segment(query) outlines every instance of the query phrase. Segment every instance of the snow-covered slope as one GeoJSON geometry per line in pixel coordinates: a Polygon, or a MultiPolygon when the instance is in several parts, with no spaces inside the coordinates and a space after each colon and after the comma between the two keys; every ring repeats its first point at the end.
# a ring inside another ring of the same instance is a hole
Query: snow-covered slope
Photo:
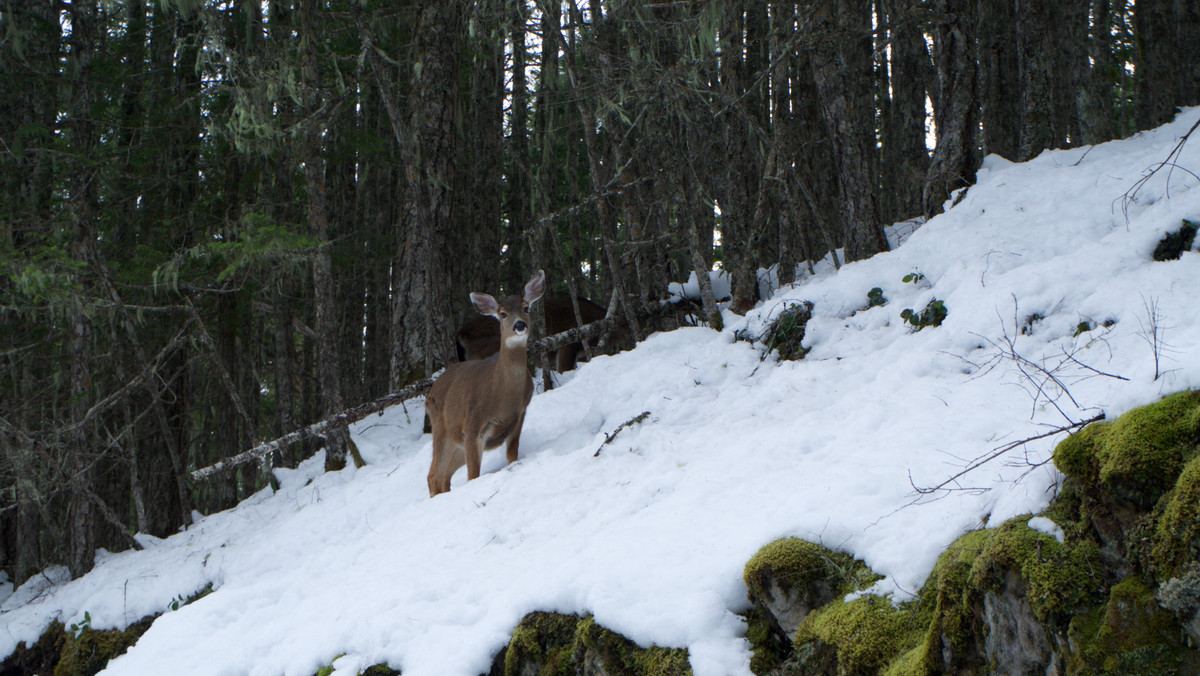
{"type": "MultiPolygon", "coordinates": [[[[141,537],[146,551],[104,555],[91,574],[70,583],[55,569],[24,585],[0,605],[0,657],[39,634],[50,620],[120,627],[211,584],[215,592],[158,618],[138,644],[103,673],[283,674],[308,676],[331,661],[341,675],[384,661],[409,676],[483,673],[522,615],[535,609],[594,614],[598,622],[643,644],[688,647],[696,674],[748,674],[749,653],[738,612],[747,606],[741,566],[763,543],[792,534],[852,553],[887,578],[874,590],[904,598],[919,589],[942,549],[965,530],[1042,508],[1051,498],[1059,475],[1045,461],[1059,436],[1033,441],[960,477],[951,492],[919,495],[914,486],[935,486],[1000,447],[1103,412],[1111,416],[1179,389],[1200,387],[1200,254],[1190,251],[1174,262],[1150,262],[1156,243],[1185,219],[1200,220],[1200,181],[1188,171],[1159,172],[1128,201],[1122,199],[1200,117],[1196,108],[1162,129],[1096,147],[1050,152],[1022,165],[991,156],[961,203],[924,225],[893,252],[809,277],[742,318],[727,314],[724,333],[694,327],[652,337],[632,352],[597,359],[530,403],[520,462],[504,468],[502,452],[485,455],[484,476],[468,485],[461,471],[450,494],[430,500],[425,489],[431,439],[420,434],[421,404],[412,402],[360,423],[353,433],[369,465],[323,475],[320,457],[281,475],[281,485],[166,540],[141,537]],[[777,362],[734,334],[758,335],[772,316],[799,299],[815,303],[803,362],[777,362]],[[899,317],[906,307],[919,311],[934,299],[942,300],[949,313],[942,326],[913,332],[899,317]],[[889,303],[864,310],[871,287],[881,287],[889,303]],[[602,445],[611,432],[643,412],[650,415],[602,445]]],[[[1200,139],[1191,140],[1176,163],[1200,172],[1200,139]]]]}

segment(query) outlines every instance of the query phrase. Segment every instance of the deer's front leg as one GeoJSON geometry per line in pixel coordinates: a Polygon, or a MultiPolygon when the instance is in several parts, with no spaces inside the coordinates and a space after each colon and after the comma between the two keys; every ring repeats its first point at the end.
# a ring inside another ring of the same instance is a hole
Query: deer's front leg
{"type": "Polygon", "coordinates": [[[506,454],[507,462],[511,464],[517,461],[518,457],[520,436],[523,427],[524,413],[522,413],[509,436],[506,443],[506,454]]]}

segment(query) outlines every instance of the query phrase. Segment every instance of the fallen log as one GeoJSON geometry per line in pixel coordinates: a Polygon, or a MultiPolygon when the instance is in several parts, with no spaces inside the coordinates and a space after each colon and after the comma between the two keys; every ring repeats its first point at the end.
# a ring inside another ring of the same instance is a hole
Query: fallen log
{"type": "MultiPolygon", "coordinates": [[[[347,426],[394,405],[426,393],[432,385],[434,379],[424,379],[391,394],[344,411],[332,417],[312,424],[270,441],[265,442],[243,452],[191,472],[190,479],[195,482],[250,462],[260,462],[268,455],[293,443],[320,436],[327,429],[338,426],[347,426]]],[[[621,325],[624,320],[610,314],[610,316],[592,323],[553,335],[531,343],[528,350],[531,356],[539,356],[544,353],[557,350],[565,345],[600,336],[621,325]]],[[[670,309],[670,304],[664,303],[639,313],[639,319],[643,320],[662,314],[670,309]]]]}

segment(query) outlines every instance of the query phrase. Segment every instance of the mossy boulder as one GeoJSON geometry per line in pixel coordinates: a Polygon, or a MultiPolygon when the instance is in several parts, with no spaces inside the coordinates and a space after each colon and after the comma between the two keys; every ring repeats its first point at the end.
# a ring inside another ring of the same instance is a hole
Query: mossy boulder
{"type": "Polygon", "coordinates": [[[765,545],[745,564],[743,577],[751,601],[764,608],[785,635],[792,636],[809,612],[827,604],[836,598],[866,586],[878,578],[866,565],[850,556],[798,538],[783,538],[765,545]]]}
{"type": "Polygon", "coordinates": [[[1124,580],[1112,587],[1107,603],[1077,617],[1070,623],[1069,638],[1073,649],[1069,655],[1068,673],[1113,675],[1136,674],[1140,676],[1164,676],[1195,672],[1200,663],[1194,650],[1187,649],[1182,640],[1177,619],[1158,602],[1152,589],[1138,577],[1124,580]]]}
{"type": "Polygon", "coordinates": [[[788,666],[792,673],[835,676],[880,674],[897,660],[912,658],[906,655],[920,644],[929,619],[912,604],[896,608],[889,599],[867,595],[848,601],[839,599],[809,614],[799,628],[794,639],[795,653],[788,666]]]}
{"type": "Polygon", "coordinates": [[[575,636],[578,625],[581,620],[579,616],[545,612],[534,612],[525,616],[514,630],[511,640],[498,661],[501,667],[498,671],[494,668],[493,674],[508,676],[555,676],[575,673],[574,664],[575,636]]]}
{"type": "Polygon", "coordinates": [[[920,607],[930,608],[922,643],[891,666],[888,674],[958,674],[1027,673],[1043,670],[1059,662],[1058,651],[1069,618],[1094,603],[1107,584],[1095,543],[1070,539],[1061,544],[1054,537],[1028,527],[1029,515],[1005,522],[997,528],[966,532],[942,554],[920,597],[920,607]]]}
{"type": "Polygon", "coordinates": [[[577,674],[585,676],[680,676],[692,674],[687,651],[682,649],[672,649],[654,646],[642,648],[624,636],[600,626],[590,616],[581,620],[576,630],[574,660],[577,674]]]}
{"type": "MultiPolygon", "coordinates": [[[[1078,519],[1088,525],[1099,539],[1108,565],[1122,578],[1147,565],[1148,547],[1156,548],[1155,558],[1172,557],[1182,550],[1163,537],[1155,541],[1153,518],[1167,507],[1159,504],[1180,482],[1183,471],[1196,456],[1200,443],[1200,392],[1187,391],[1167,396],[1159,402],[1129,411],[1112,422],[1092,424],[1062,441],[1054,451],[1053,462],[1067,477],[1065,488],[1079,497],[1078,519]]],[[[1173,525],[1178,526],[1195,521],[1195,510],[1180,500],[1172,512],[1173,525]]],[[[1189,472],[1190,483],[1174,493],[1181,495],[1196,490],[1194,469],[1189,472]]]]}
{"type": "Polygon", "coordinates": [[[1172,487],[1187,461],[1196,456],[1200,435],[1200,392],[1187,391],[1168,396],[1156,403],[1129,411],[1112,422],[1093,424],[1064,440],[1055,450],[1053,460],[1060,471],[1084,484],[1085,488],[1105,492],[1137,509],[1148,511],[1172,487]]]}
{"type": "Polygon", "coordinates": [[[591,676],[682,676],[691,673],[687,650],[653,646],[643,648],[627,638],[596,623],[594,618],[546,612],[534,612],[525,616],[517,626],[509,643],[494,660],[489,676],[554,676],[576,674],[591,676]]]}
{"type": "Polygon", "coordinates": [[[42,674],[58,676],[90,676],[103,670],[111,660],[125,653],[150,626],[152,619],[148,617],[122,630],[96,630],[85,624],[66,628],[59,622],[52,623],[34,645],[19,644],[15,652],[0,665],[0,673],[33,674],[42,674]]]}
{"type": "Polygon", "coordinates": [[[1150,564],[1157,577],[1163,580],[1176,576],[1188,563],[1200,560],[1200,457],[1195,457],[1185,466],[1171,492],[1163,498],[1159,516],[1153,530],[1150,564]]]}

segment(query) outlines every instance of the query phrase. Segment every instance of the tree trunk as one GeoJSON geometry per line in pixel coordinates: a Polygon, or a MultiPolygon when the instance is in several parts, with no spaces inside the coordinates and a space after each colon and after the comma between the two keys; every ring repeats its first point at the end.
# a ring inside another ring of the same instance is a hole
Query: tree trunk
{"type": "Polygon", "coordinates": [[[882,112],[886,112],[882,143],[883,165],[882,182],[891,198],[883,216],[884,223],[912,218],[923,214],[922,194],[929,163],[929,155],[925,137],[925,115],[926,83],[933,81],[933,69],[922,28],[924,18],[917,0],[881,0],[890,39],[890,92],[882,112]]]}
{"type": "Polygon", "coordinates": [[[925,215],[930,217],[942,211],[943,204],[952,192],[972,183],[979,164],[977,133],[978,127],[976,87],[977,82],[969,7],[967,0],[937,0],[935,10],[938,21],[934,27],[934,61],[937,74],[937,86],[933,96],[934,118],[937,140],[927,178],[923,199],[925,215]]]}
{"type": "MultiPolygon", "coordinates": [[[[85,418],[92,402],[92,321],[85,295],[72,289],[69,300],[69,334],[70,432],[65,440],[70,471],[68,484],[68,566],[74,579],[93,569],[96,546],[93,501],[93,464],[96,459],[90,425],[85,418]]],[[[77,74],[71,96],[67,126],[77,158],[72,169],[69,186],[73,232],[69,247],[71,260],[84,272],[93,265],[92,247],[96,239],[94,229],[95,167],[90,161],[95,143],[92,107],[91,67],[99,28],[94,0],[78,0],[70,5],[69,12],[72,28],[70,40],[71,54],[67,66],[77,74]]],[[[84,288],[83,279],[77,279],[77,287],[84,288]]]]}
{"type": "Polygon", "coordinates": [[[406,209],[393,293],[392,382],[395,389],[421,375],[431,376],[437,366],[453,361],[453,329],[448,316],[451,263],[445,244],[452,222],[453,202],[449,191],[455,180],[452,174],[457,102],[460,44],[465,16],[460,3],[427,0],[417,4],[418,18],[413,56],[412,109],[409,125],[413,164],[406,167],[406,209]]]}
{"type": "Polygon", "coordinates": [[[842,203],[842,223],[846,261],[862,260],[889,248],[878,217],[873,114],[874,106],[871,94],[871,46],[869,38],[869,18],[860,5],[849,0],[816,0],[808,6],[809,33],[813,43],[811,63],[824,119],[830,133],[842,203]]]}
{"type": "Polygon", "coordinates": [[[1133,58],[1138,75],[1137,79],[1135,112],[1137,128],[1146,129],[1160,125],[1174,118],[1177,107],[1200,104],[1200,8],[1195,1],[1173,0],[1137,0],[1134,6],[1134,27],[1136,35],[1136,48],[1133,58]]]}
{"type": "Polygon", "coordinates": [[[982,148],[984,154],[996,154],[1011,160],[1016,159],[1020,142],[1019,84],[1019,66],[1014,25],[1013,4],[1008,2],[986,2],[977,4],[974,28],[976,36],[974,57],[977,63],[980,116],[982,123],[982,148]]]}

